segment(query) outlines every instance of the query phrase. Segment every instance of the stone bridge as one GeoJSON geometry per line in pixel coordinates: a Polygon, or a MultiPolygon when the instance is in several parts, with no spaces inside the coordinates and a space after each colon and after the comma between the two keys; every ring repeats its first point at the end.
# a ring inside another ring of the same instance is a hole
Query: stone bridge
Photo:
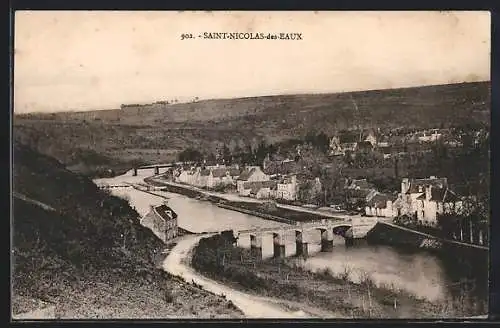
{"type": "Polygon", "coordinates": [[[148,184],[140,183],[125,183],[127,182],[120,184],[108,184],[102,183],[97,185],[99,189],[104,189],[125,188],[134,188],[143,191],[152,191],[161,190],[162,188],[163,187],[153,186],[148,184]]]}
{"type": "Polygon", "coordinates": [[[233,230],[237,235],[246,234],[250,234],[250,245],[253,256],[260,259],[262,258],[262,236],[265,234],[273,234],[273,254],[275,258],[285,258],[285,235],[290,232],[295,232],[296,252],[296,256],[308,257],[308,244],[303,237],[305,231],[312,230],[319,230],[321,233],[321,252],[328,252],[333,250],[333,235],[339,235],[346,238],[346,242],[366,237],[366,235],[378,222],[376,218],[355,218],[344,220],[337,220],[325,219],[323,220],[273,228],[268,228],[241,230],[233,230]]]}
{"type": "Polygon", "coordinates": [[[99,187],[97,188],[102,189],[107,189],[120,188],[124,188],[133,187],[132,185],[124,184],[108,185],[110,184],[102,184],[97,186],[99,187]]]}
{"type": "Polygon", "coordinates": [[[155,164],[138,167],[134,167],[133,170],[133,176],[137,176],[139,170],[153,170],[155,176],[160,174],[159,170],[161,169],[159,168],[170,168],[176,166],[174,165],[179,165],[183,163],[176,163],[174,164],[170,163],[168,164],[155,164]]]}

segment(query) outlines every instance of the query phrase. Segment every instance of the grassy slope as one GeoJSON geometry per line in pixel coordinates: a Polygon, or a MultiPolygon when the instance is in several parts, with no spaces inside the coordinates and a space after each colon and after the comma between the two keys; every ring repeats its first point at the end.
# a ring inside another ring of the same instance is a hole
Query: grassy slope
{"type": "MultiPolygon", "coordinates": [[[[122,110],[106,110],[102,111],[19,115],[14,120],[14,136],[19,140],[37,146],[39,150],[71,165],[82,163],[85,159],[73,159],[70,154],[75,148],[89,149],[107,157],[108,166],[119,166],[118,163],[133,161],[164,161],[172,159],[176,152],[188,146],[195,146],[204,149],[214,149],[216,141],[235,142],[242,140],[249,141],[253,138],[264,138],[273,141],[305,134],[311,130],[316,131],[322,130],[330,134],[337,130],[360,125],[366,127],[433,127],[459,125],[471,122],[490,122],[490,82],[481,82],[412,88],[331,94],[274,96],[200,101],[196,103],[147,106],[122,110]],[[351,97],[356,101],[359,111],[355,112],[351,97]]],[[[89,167],[97,166],[90,162],[89,167]]]]}
{"type": "Polygon", "coordinates": [[[138,214],[130,208],[126,202],[99,190],[90,180],[67,170],[58,162],[17,144],[15,145],[14,190],[30,198],[35,199],[55,208],[56,212],[50,212],[23,200],[14,199],[14,240],[13,313],[31,311],[42,301],[55,304],[57,315],[64,318],[78,317],[82,318],[167,317],[171,316],[208,317],[212,315],[238,317],[241,313],[222,298],[193,287],[155,267],[158,252],[165,247],[151,232],[138,223],[138,214]]]}
{"type": "Polygon", "coordinates": [[[249,249],[234,248],[227,248],[223,266],[221,257],[217,258],[215,249],[219,249],[223,243],[220,234],[212,237],[202,239],[193,251],[192,264],[194,268],[212,278],[246,291],[260,295],[275,297],[285,300],[295,300],[300,301],[310,306],[315,307],[338,314],[342,317],[350,318],[451,318],[477,315],[486,311],[487,305],[480,309],[468,305],[466,301],[456,300],[448,300],[436,302],[431,302],[418,298],[407,292],[391,286],[376,286],[368,272],[364,272],[359,283],[351,282],[353,272],[347,270],[339,276],[335,276],[328,270],[316,272],[311,272],[303,268],[299,261],[283,262],[279,264],[273,259],[257,262],[253,261],[249,249]]]}
{"type": "Polygon", "coordinates": [[[376,125],[394,124],[401,125],[428,125],[436,122],[462,121],[470,118],[472,112],[476,119],[485,119],[480,112],[489,113],[490,82],[480,82],[407,88],[341,93],[272,96],[208,100],[191,103],[164,105],[152,105],[122,110],[114,110],[73,113],[60,113],[53,115],[57,119],[68,120],[97,119],[101,121],[132,125],[149,125],[172,124],[172,127],[182,128],[184,122],[223,122],[238,121],[239,118],[248,119],[252,122],[281,123],[282,117],[287,119],[286,126],[291,127],[301,123],[321,123],[324,118],[328,118],[335,125],[342,125],[338,118],[351,121],[358,120],[362,123],[372,123],[376,125]],[[361,114],[357,117],[353,110],[351,95],[356,102],[361,114]],[[305,117],[313,121],[304,122],[305,117]]]}

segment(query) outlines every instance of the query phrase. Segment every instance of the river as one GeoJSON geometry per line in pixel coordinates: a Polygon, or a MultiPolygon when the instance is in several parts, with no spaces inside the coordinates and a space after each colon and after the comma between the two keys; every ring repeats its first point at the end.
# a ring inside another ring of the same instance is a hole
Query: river
{"type": "MultiPolygon", "coordinates": [[[[456,300],[458,299],[475,308],[478,315],[487,312],[487,282],[475,280],[473,286],[458,283],[461,274],[458,269],[435,255],[423,251],[407,252],[391,246],[362,245],[346,247],[343,238],[339,236],[335,236],[333,252],[320,253],[320,231],[313,231],[306,232],[304,237],[309,243],[309,257],[306,261],[295,259],[311,270],[321,270],[328,267],[334,273],[350,272],[351,281],[359,280],[361,276],[369,274],[376,283],[391,285],[432,301],[456,300]]],[[[258,227],[278,227],[284,224],[220,208],[206,201],[195,200],[179,194],[161,192],[168,198],[168,203],[178,214],[178,226],[193,232],[213,232],[229,229],[250,229],[258,227]]],[[[131,205],[142,215],[148,211],[150,206],[162,203],[165,199],[131,188],[113,189],[114,194],[128,199],[131,205]]],[[[99,180],[111,184],[119,184],[125,182],[138,183],[152,173],[148,171],[139,171],[139,175],[134,177],[130,172],[118,177],[99,180]]],[[[271,257],[273,252],[272,235],[263,235],[262,244],[264,257],[271,257]]],[[[285,251],[287,256],[295,254],[295,238],[292,232],[285,236],[285,251]]],[[[249,235],[239,235],[238,244],[243,247],[250,247],[249,235]]]]}

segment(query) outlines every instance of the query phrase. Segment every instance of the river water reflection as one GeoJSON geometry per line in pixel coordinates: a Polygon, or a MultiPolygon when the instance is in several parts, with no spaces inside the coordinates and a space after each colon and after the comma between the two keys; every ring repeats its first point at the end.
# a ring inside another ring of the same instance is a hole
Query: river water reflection
{"type": "MultiPolygon", "coordinates": [[[[456,268],[450,268],[438,257],[426,252],[413,252],[409,253],[390,246],[362,245],[347,248],[342,237],[336,236],[334,240],[334,248],[332,252],[320,253],[320,232],[312,230],[305,233],[305,238],[309,243],[309,251],[310,257],[305,261],[291,257],[290,261],[300,261],[302,265],[312,270],[321,270],[328,267],[333,273],[340,274],[346,270],[350,272],[351,280],[357,281],[363,275],[368,273],[377,284],[383,284],[392,285],[432,301],[449,299],[464,296],[474,303],[478,315],[487,312],[487,282],[483,281],[475,284],[475,290],[463,290],[457,291],[457,275],[456,268]]],[[[179,214],[178,221],[179,226],[193,232],[210,232],[228,229],[250,229],[258,227],[278,227],[284,224],[220,208],[208,202],[191,199],[185,196],[173,193],[161,192],[168,198],[168,203],[179,214]]],[[[165,199],[130,188],[112,190],[115,195],[127,198],[132,206],[142,215],[148,211],[150,205],[161,204],[165,199]]],[[[125,175],[109,179],[99,179],[110,184],[117,184],[125,182],[137,183],[142,181],[151,172],[145,172],[141,175],[133,177],[130,172],[125,175]]],[[[262,239],[263,257],[273,256],[272,234],[265,234],[262,239]]],[[[287,256],[295,255],[295,242],[293,231],[285,235],[285,251],[287,256]]],[[[250,242],[248,234],[241,234],[238,242],[241,247],[250,247],[250,242]]]]}

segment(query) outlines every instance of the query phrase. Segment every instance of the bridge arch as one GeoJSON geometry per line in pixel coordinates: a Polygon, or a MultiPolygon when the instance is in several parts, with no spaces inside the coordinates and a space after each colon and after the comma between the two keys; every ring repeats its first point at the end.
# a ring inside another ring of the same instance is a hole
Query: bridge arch
{"type": "Polygon", "coordinates": [[[275,258],[285,258],[285,235],[290,234],[294,234],[296,247],[296,256],[308,257],[308,243],[304,239],[304,233],[313,230],[321,230],[321,251],[328,252],[333,250],[333,236],[336,235],[346,238],[346,244],[348,238],[353,238],[346,233],[352,229],[352,222],[347,221],[331,223],[326,221],[319,223],[316,222],[271,228],[260,228],[236,231],[237,235],[245,234],[249,234],[251,250],[256,254],[262,254],[262,235],[273,235],[273,254],[275,258]]]}

